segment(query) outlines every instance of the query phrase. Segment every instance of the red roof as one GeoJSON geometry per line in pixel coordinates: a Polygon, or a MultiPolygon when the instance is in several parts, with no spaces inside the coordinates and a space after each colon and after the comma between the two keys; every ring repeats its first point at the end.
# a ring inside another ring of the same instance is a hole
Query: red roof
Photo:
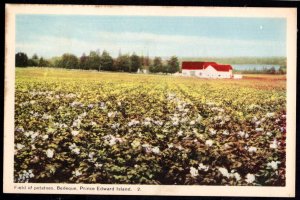
{"type": "Polygon", "coordinates": [[[214,67],[217,71],[229,71],[233,69],[231,65],[222,65],[217,64],[213,65],[210,66],[214,67]]]}
{"type": "Polygon", "coordinates": [[[182,62],[182,69],[189,70],[201,70],[205,69],[209,66],[212,66],[215,70],[220,71],[227,71],[232,70],[232,66],[230,65],[226,65],[218,64],[215,62],[189,62],[186,61],[182,62]]]}

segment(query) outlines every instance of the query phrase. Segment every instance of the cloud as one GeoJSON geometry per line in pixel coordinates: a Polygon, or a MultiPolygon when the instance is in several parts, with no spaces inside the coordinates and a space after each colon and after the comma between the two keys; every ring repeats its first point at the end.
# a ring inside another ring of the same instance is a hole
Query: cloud
{"type": "Polygon", "coordinates": [[[215,38],[196,36],[174,35],[155,34],[144,32],[99,32],[89,35],[83,39],[68,37],[40,36],[33,42],[22,42],[16,44],[16,51],[23,51],[30,55],[36,53],[40,55],[48,57],[61,55],[66,52],[73,53],[79,56],[84,52],[88,53],[91,50],[95,50],[97,49],[109,51],[113,56],[116,56],[120,50],[124,53],[130,53],[135,52],[139,54],[145,54],[149,52],[150,56],[169,56],[173,55],[182,56],[280,56],[285,55],[285,43],[272,41],[260,40],[251,40],[229,39],[215,38]]]}
{"type": "Polygon", "coordinates": [[[148,44],[153,43],[162,44],[178,44],[185,45],[187,44],[206,45],[218,44],[223,45],[256,45],[260,44],[261,45],[265,45],[269,46],[275,43],[271,41],[259,40],[251,40],[229,39],[213,38],[197,36],[172,35],[168,35],[148,33],[143,32],[139,33],[135,32],[124,32],[120,33],[112,32],[99,32],[97,35],[98,40],[116,42],[120,42],[133,41],[136,43],[143,43],[148,44]]]}

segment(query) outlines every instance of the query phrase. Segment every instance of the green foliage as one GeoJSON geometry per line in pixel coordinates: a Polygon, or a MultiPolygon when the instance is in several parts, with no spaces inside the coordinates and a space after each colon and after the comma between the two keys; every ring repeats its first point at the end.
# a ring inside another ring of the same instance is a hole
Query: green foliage
{"type": "Polygon", "coordinates": [[[107,51],[103,51],[101,58],[101,70],[112,71],[113,69],[113,59],[109,54],[107,51]]]}
{"type": "Polygon", "coordinates": [[[26,54],[21,52],[20,52],[16,54],[15,57],[15,65],[18,67],[27,67],[28,65],[28,58],[26,54]]]}
{"type": "Polygon", "coordinates": [[[28,59],[28,66],[35,67],[39,65],[39,60],[28,59]]]}
{"type": "Polygon", "coordinates": [[[49,67],[50,65],[49,61],[48,61],[42,57],[39,59],[38,66],[41,67],[49,67]]]}
{"type": "Polygon", "coordinates": [[[285,186],[286,154],[286,81],[270,75],[266,78],[234,80],[219,80],[209,81],[202,79],[188,79],[183,77],[143,75],[112,73],[97,73],[85,71],[28,68],[24,69],[18,68],[16,72],[15,108],[14,155],[14,182],[51,183],[89,183],[116,184],[223,185],[248,186],[252,185],[273,186],[285,186]]]}
{"type": "Polygon", "coordinates": [[[49,59],[48,59],[50,67],[57,68],[58,68],[58,64],[61,59],[61,57],[53,57],[49,59]]]}
{"type": "Polygon", "coordinates": [[[280,66],[279,70],[278,71],[279,74],[286,74],[286,66],[280,66]]]}
{"type": "Polygon", "coordinates": [[[167,72],[170,73],[175,73],[179,71],[179,62],[177,57],[176,56],[172,56],[167,62],[168,63],[167,68],[167,72]]]}
{"type": "Polygon", "coordinates": [[[141,68],[142,64],[141,66],[141,62],[140,57],[135,54],[134,54],[130,57],[131,65],[130,72],[137,72],[137,70],[141,68]]]}
{"type": "Polygon", "coordinates": [[[89,69],[94,70],[100,70],[101,64],[101,57],[99,52],[97,51],[91,51],[87,60],[87,65],[89,69]]]}
{"type": "Polygon", "coordinates": [[[155,57],[153,63],[154,64],[150,66],[149,71],[153,73],[174,73],[178,72],[180,68],[179,65],[178,58],[176,56],[172,56],[168,61],[167,59],[167,65],[163,65],[162,60],[160,57],[155,57]]]}
{"type": "Polygon", "coordinates": [[[120,56],[116,59],[115,66],[114,70],[116,71],[120,71],[131,72],[131,66],[130,59],[129,55],[125,54],[127,55],[118,55],[120,56]]]}
{"type": "Polygon", "coordinates": [[[38,60],[39,59],[37,54],[34,54],[32,57],[33,60],[38,60]]]}
{"type": "Polygon", "coordinates": [[[155,57],[153,62],[153,66],[152,64],[149,69],[150,71],[150,72],[154,73],[163,72],[163,68],[162,59],[159,57],[155,57]]]}
{"type": "Polygon", "coordinates": [[[28,66],[39,66],[39,59],[37,55],[38,54],[34,54],[31,59],[28,59],[28,66]]]}
{"type": "Polygon", "coordinates": [[[89,57],[84,54],[80,57],[79,61],[80,69],[88,70],[89,68],[89,66],[88,63],[89,65],[88,61],[89,57]]]}
{"type": "Polygon", "coordinates": [[[56,61],[58,62],[56,63],[59,68],[73,69],[77,69],[79,68],[79,64],[78,60],[76,56],[72,54],[69,54],[65,53],[67,54],[63,54],[60,60],[56,61]]]}
{"type": "Polygon", "coordinates": [[[151,60],[149,56],[141,56],[141,65],[144,66],[150,66],[151,64],[151,60]]]}
{"type": "Polygon", "coordinates": [[[267,64],[280,65],[278,72],[274,68],[259,70],[234,70],[234,72],[245,74],[286,74],[286,57],[269,57],[265,58],[251,57],[236,57],[228,58],[206,57],[181,58],[179,59],[175,56],[173,56],[167,60],[165,64],[160,57],[155,57],[153,61],[149,56],[139,56],[134,53],[131,56],[119,54],[118,58],[115,59],[110,56],[108,52],[104,50],[101,55],[98,49],[97,51],[91,51],[88,55],[84,54],[79,58],[71,54],[65,54],[60,57],[54,57],[50,59],[43,59],[41,61],[35,53],[29,60],[24,52],[16,54],[16,66],[20,67],[33,66],[50,67],[59,68],[76,69],[95,70],[112,71],[135,72],[139,69],[146,69],[153,73],[175,73],[181,71],[179,63],[183,61],[197,61],[201,60],[206,61],[214,61],[219,63],[242,64],[267,64]]]}

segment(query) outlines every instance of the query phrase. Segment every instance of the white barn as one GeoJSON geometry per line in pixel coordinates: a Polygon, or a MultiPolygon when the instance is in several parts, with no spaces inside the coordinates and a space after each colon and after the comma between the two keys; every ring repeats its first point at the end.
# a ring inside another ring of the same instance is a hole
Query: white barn
{"type": "Polygon", "coordinates": [[[242,79],[243,75],[239,74],[234,74],[233,77],[235,79],[242,79]]]}
{"type": "Polygon", "coordinates": [[[137,73],[141,73],[146,74],[148,73],[148,70],[146,69],[141,69],[139,68],[137,72],[137,73]]]}
{"type": "Polygon", "coordinates": [[[214,62],[182,62],[182,75],[185,76],[194,76],[204,78],[231,78],[233,77],[232,70],[233,69],[231,65],[221,65],[214,62]]]}

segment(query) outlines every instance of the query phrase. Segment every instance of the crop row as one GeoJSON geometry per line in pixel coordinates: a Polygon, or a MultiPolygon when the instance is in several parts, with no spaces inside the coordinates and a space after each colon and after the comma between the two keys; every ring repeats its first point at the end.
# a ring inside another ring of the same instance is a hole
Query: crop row
{"type": "Polygon", "coordinates": [[[94,183],[162,184],[232,185],[266,185],[281,186],[285,185],[285,137],[286,133],[285,100],[285,92],[281,90],[264,90],[251,87],[241,87],[228,83],[187,81],[182,79],[148,76],[133,77],[133,82],[129,74],[125,81],[107,76],[98,79],[46,78],[17,78],[16,83],[15,106],[15,155],[14,174],[15,182],[94,183]]]}

